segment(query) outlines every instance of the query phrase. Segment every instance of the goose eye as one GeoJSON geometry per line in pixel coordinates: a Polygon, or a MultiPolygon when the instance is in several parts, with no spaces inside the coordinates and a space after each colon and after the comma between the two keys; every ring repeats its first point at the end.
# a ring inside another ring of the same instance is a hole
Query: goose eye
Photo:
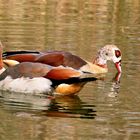
{"type": "Polygon", "coordinates": [[[115,55],[117,58],[121,56],[121,52],[119,50],[115,50],[115,55]]]}

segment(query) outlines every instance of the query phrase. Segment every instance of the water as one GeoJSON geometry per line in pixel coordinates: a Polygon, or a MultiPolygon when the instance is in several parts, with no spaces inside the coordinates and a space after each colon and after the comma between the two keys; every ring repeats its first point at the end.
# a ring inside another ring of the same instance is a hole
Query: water
{"type": "Polygon", "coordinates": [[[77,96],[73,97],[58,97],[54,98],[42,96],[38,96],[0,92],[0,140],[44,140],[52,140],[71,140],[76,139],[81,140],[85,139],[106,140],[140,140],[140,106],[139,102],[140,98],[139,74],[140,70],[140,16],[140,0],[114,1],[109,0],[99,1],[88,0],[84,1],[79,0],[75,1],[43,0],[38,1],[30,0],[25,0],[19,1],[15,0],[11,1],[4,1],[0,0],[0,39],[5,45],[4,50],[55,50],[53,49],[70,51],[84,58],[89,61],[93,59],[98,49],[106,44],[117,44],[122,51],[123,56],[122,65],[123,72],[121,78],[120,83],[116,83],[113,79],[116,73],[115,69],[113,64],[109,63],[109,72],[104,80],[87,83],[77,96]]]}

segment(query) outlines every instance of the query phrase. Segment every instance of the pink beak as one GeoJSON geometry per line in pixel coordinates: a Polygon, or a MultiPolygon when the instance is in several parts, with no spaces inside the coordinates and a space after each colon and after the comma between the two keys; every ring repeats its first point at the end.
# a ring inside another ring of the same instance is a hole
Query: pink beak
{"type": "Polygon", "coordinates": [[[119,73],[121,73],[122,72],[121,67],[121,61],[117,62],[116,61],[115,65],[119,73]]]}

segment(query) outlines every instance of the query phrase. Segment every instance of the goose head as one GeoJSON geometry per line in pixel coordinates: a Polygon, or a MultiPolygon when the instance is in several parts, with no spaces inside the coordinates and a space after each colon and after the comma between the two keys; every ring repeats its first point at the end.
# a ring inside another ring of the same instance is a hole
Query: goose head
{"type": "Polygon", "coordinates": [[[94,61],[94,64],[104,67],[108,68],[107,67],[107,63],[108,59],[109,61],[113,61],[116,67],[118,72],[120,73],[122,72],[121,67],[121,57],[122,57],[120,49],[115,45],[105,45],[104,47],[99,50],[97,55],[94,61]]]}

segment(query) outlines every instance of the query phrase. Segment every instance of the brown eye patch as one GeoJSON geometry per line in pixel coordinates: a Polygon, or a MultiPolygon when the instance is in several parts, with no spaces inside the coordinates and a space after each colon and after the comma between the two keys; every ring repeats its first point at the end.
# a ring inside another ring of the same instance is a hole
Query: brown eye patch
{"type": "Polygon", "coordinates": [[[115,54],[117,58],[121,56],[121,52],[119,50],[115,50],[115,54]]]}

